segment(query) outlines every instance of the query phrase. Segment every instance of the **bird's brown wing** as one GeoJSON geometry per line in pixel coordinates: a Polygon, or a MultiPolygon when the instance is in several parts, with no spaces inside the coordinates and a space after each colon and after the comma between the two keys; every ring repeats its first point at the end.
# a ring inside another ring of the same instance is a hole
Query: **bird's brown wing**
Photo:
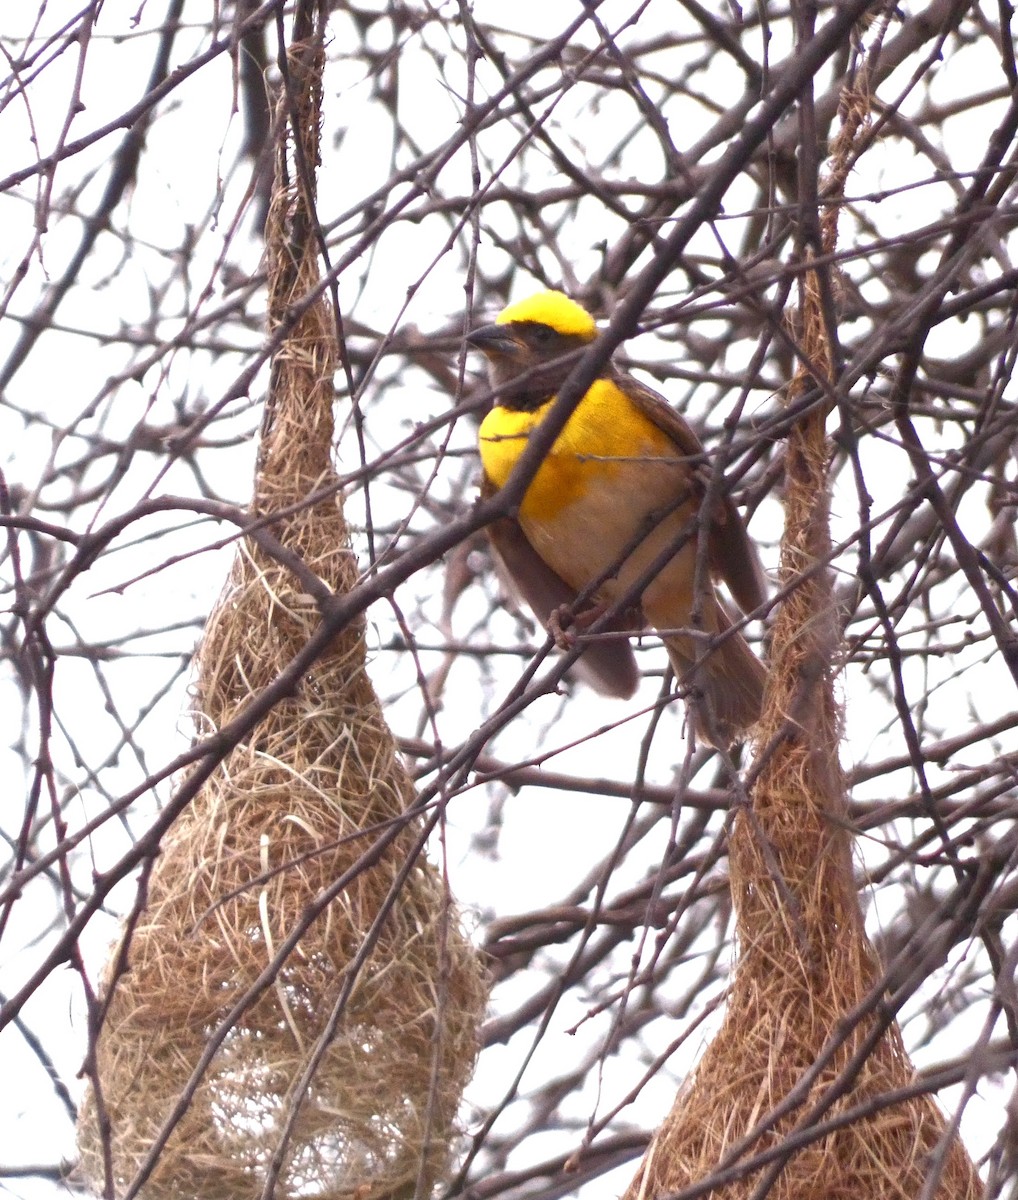
{"type": "MultiPolygon", "coordinates": [[[[576,606],[577,594],[544,560],[532,546],[518,522],[510,516],[491,522],[487,530],[496,561],[507,583],[532,610],[542,625],[547,626],[552,615],[558,609],[576,606]]],[[[591,642],[576,662],[575,673],[602,694],[624,698],[633,696],[640,676],[629,641],[622,637],[591,642]]],[[[607,620],[600,628],[603,632],[635,632],[631,613],[607,620]]],[[[482,495],[489,496],[496,490],[486,478],[482,485],[482,495]]]]}
{"type": "MultiPolygon", "coordinates": [[[[749,537],[740,515],[726,489],[714,508],[710,527],[709,560],[712,573],[724,580],[737,604],[746,613],[763,604],[766,597],[764,578],[755,547],[749,537]]],[[[702,457],[705,452],[699,439],[684,419],[659,395],[630,376],[619,374],[612,378],[639,409],[656,425],[670,437],[683,456],[702,457]]],[[[701,495],[709,478],[710,466],[705,462],[694,471],[694,485],[701,495]]]]}

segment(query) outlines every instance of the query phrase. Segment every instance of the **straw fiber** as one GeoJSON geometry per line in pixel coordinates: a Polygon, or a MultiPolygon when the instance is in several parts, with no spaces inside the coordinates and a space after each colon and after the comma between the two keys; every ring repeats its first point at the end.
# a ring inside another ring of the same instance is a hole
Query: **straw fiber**
{"type": "MultiPolygon", "coordinates": [[[[914,1072],[894,1021],[881,1013],[881,970],[864,930],[853,874],[844,785],[838,757],[840,722],[832,685],[839,632],[828,572],[828,447],[824,428],[829,405],[822,395],[789,434],[785,462],[785,516],[779,583],[790,591],[776,614],[763,718],[756,732],[758,774],[747,803],[735,815],[730,842],[730,869],[737,924],[738,959],[723,1023],[656,1135],[626,1195],[626,1200],[698,1195],[785,1200],[914,1200],[919,1196],[958,1200],[982,1194],[974,1168],[932,1099],[922,1094],[891,1100],[889,1094],[914,1084],[914,1072]]],[[[791,403],[831,381],[832,369],[817,273],[806,272],[800,302],[801,366],[788,391],[791,403]]],[[[832,182],[842,183],[851,135],[838,142],[832,182]]],[[[858,129],[865,118],[865,104],[846,106],[845,127],[858,129]]],[[[833,203],[823,222],[827,250],[836,240],[833,203]]]]}
{"type": "MultiPolygon", "coordinates": [[[[422,825],[406,815],[415,795],[366,673],[362,624],[342,630],[293,694],[276,705],[245,742],[235,747],[164,841],[127,953],[128,971],[108,970],[109,1009],[97,1046],[102,1097],[90,1096],[80,1127],[81,1173],[90,1184],[123,1195],[141,1170],[144,1196],[237,1200],[261,1196],[341,1198],[426,1195],[447,1165],[461,1092],[473,1068],[485,991],[482,974],[437,870],[418,852],[422,825]],[[295,945],[276,970],[262,976],[282,945],[296,933],[295,945]],[[246,995],[248,1002],[215,1049],[226,1015],[246,995]],[[312,920],[313,904],[347,875],[346,883],[312,920]],[[152,1148],[176,1106],[180,1111],[160,1153],[152,1148]]],[[[302,155],[278,155],[276,189],[267,229],[271,329],[283,334],[274,360],[256,484],[256,512],[288,514],[270,526],[275,537],[339,594],[354,586],[358,574],[330,461],[335,334],[328,305],[306,300],[318,283],[309,174],[318,160],[320,53],[296,42],[289,56],[290,99],[280,110],[280,128],[296,116],[302,155]]],[[[196,664],[195,705],[200,736],[220,728],[276,677],[320,624],[320,612],[297,578],[250,539],[240,547],[224,594],[206,629],[196,664]]]]}

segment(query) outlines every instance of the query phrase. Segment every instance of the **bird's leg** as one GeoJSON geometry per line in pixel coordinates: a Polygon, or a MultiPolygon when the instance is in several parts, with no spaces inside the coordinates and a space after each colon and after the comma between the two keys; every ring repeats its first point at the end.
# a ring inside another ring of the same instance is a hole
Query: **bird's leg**
{"type": "Polygon", "coordinates": [[[562,604],[553,609],[548,618],[548,630],[558,648],[562,650],[572,649],[576,644],[578,634],[590,628],[608,609],[609,605],[603,601],[586,605],[578,611],[568,604],[562,604]]]}
{"type": "MultiPolygon", "coordinates": [[[[588,602],[578,609],[568,604],[562,604],[553,609],[548,618],[547,627],[557,647],[562,650],[569,650],[577,644],[578,636],[588,630],[614,607],[614,602],[606,598],[588,602]]],[[[639,604],[630,604],[610,618],[606,625],[605,632],[625,632],[636,635],[645,627],[646,621],[639,604]]]]}

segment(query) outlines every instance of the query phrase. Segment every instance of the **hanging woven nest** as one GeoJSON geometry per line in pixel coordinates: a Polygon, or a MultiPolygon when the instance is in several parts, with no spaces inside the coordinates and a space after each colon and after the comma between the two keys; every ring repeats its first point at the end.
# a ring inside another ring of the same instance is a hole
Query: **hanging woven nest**
{"type": "MultiPolygon", "coordinates": [[[[783,598],[775,621],[763,717],[756,731],[757,776],[733,820],[729,858],[739,954],[722,1024],[648,1149],[625,1200],[690,1194],[737,1200],[910,1200],[933,1194],[941,1200],[974,1200],[983,1193],[974,1167],[934,1101],[914,1086],[916,1076],[893,1018],[895,1001],[865,930],[853,874],[845,786],[839,762],[840,721],[832,684],[840,636],[829,575],[827,403],[823,394],[790,429],[785,456],[785,518],[780,575],[783,598]]],[[[805,272],[798,316],[802,363],[789,389],[789,403],[801,402],[818,380],[833,380],[830,346],[817,275],[805,272]]],[[[835,145],[823,229],[825,252],[836,245],[837,201],[851,162],[853,142],[869,112],[864,80],[843,97],[843,128],[835,145]]]]}
{"type": "MultiPolygon", "coordinates": [[[[300,682],[225,759],[166,837],[149,879],[147,903],[106,970],[107,1011],[97,1048],[99,1089],[88,1096],[80,1123],[81,1177],[100,1192],[111,1181],[117,1196],[144,1178],[144,1196],[233,1200],[258,1196],[341,1198],[426,1194],[448,1165],[462,1091],[473,1069],[486,993],[482,971],[436,868],[421,854],[422,820],[411,814],[415,793],[365,670],[363,624],[343,628],[300,682]]],[[[289,163],[317,164],[321,67],[320,40],[296,40],[289,56],[289,98],[278,110],[281,130],[293,113],[303,153],[290,159],[281,150],[268,230],[270,330],[278,335],[256,482],[255,513],[270,520],[270,534],[335,593],[349,592],[358,576],[331,460],[335,327],[329,307],[320,296],[309,179],[289,163]]],[[[254,537],[241,544],[226,589],[206,628],[196,663],[195,708],[199,737],[221,729],[279,676],[322,624],[316,598],[254,537]]]]}

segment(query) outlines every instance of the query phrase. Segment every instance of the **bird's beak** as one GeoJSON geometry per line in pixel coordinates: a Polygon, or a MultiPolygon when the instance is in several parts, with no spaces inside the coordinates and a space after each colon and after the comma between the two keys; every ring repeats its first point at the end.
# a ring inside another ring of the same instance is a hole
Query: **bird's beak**
{"type": "Polygon", "coordinates": [[[478,328],[466,335],[466,341],[468,345],[479,350],[487,356],[500,356],[511,355],[519,351],[519,344],[507,328],[496,324],[490,324],[478,328]]]}

